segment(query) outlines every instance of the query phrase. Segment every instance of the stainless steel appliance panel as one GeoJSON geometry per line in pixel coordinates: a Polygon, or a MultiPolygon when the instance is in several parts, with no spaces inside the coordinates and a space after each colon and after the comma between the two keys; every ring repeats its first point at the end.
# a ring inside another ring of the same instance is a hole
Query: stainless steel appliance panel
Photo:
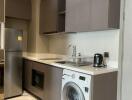
{"type": "Polygon", "coordinates": [[[7,98],[20,95],[22,94],[22,52],[5,52],[5,68],[4,72],[5,70],[4,74],[5,72],[4,81],[4,94],[5,98],[7,98]]]}
{"type": "Polygon", "coordinates": [[[21,51],[22,49],[22,31],[10,28],[6,28],[5,31],[5,51],[21,51]]]}

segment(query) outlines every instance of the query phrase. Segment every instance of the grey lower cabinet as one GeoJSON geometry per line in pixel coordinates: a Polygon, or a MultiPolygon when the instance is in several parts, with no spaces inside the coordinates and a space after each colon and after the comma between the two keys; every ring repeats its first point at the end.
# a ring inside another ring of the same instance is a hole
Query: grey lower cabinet
{"type": "Polygon", "coordinates": [[[31,93],[36,96],[43,100],[61,100],[61,86],[62,82],[61,80],[63,73],[63,69],[61,69],[51,66],[35,62],[28,60],[24,60],[24,67],[23,84],[23,88],[31,93]]]}
{"type": "Polygon", "coordinates": [[[117,76],[118,72],[115,71],[115,72],[106,73],[98,75],[96,75],[92,76],[91,87],[92,88],[91,91],[91,100],[117,100],[117,76]]]}
{"type": "Polygon", "coordinates": [[[0,22],[4,22],[5,20],[5,0],[0,0],[0,22]]]}
{"type": "Polygon", "coordinates": [[[5,7],[5,16],[8,17],[20,19],[29,20],[31,19],[31,0],[6,0],[5,7]]]}

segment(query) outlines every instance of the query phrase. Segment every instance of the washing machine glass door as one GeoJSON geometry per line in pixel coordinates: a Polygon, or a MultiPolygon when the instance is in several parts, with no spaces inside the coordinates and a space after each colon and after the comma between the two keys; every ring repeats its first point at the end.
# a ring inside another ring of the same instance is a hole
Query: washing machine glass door
{"type": "Polygon", "coordinates": [[[82,91],[79,86],[75,83],[71,82],[70,82],[66,84],[65,85],[63,89],[63,96],[62,94],[63,98],[62,96],[63,100],[85,100],[84,95],[82,91]]]}

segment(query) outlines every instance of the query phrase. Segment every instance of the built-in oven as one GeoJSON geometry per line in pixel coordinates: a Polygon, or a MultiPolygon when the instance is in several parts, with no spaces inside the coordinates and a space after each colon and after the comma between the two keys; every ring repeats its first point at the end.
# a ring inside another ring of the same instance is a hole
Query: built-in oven
{"type": "Polygon", "coordinates": [[[44,81],[45,77],[44,72],[39,71],[34,69],[32,69],[32,86],[43,90],[44,88],[44,81]]]}

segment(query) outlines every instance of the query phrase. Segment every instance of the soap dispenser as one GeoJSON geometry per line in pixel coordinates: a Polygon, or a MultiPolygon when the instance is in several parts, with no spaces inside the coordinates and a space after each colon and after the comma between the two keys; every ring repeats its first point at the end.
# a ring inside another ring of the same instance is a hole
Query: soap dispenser
{"type": "Polygon", "coordinates": [[[76,63],[79,64],[80,64],[82,59],[81,58],[81,53],[78,53],[77,59],[76,63]]]}

